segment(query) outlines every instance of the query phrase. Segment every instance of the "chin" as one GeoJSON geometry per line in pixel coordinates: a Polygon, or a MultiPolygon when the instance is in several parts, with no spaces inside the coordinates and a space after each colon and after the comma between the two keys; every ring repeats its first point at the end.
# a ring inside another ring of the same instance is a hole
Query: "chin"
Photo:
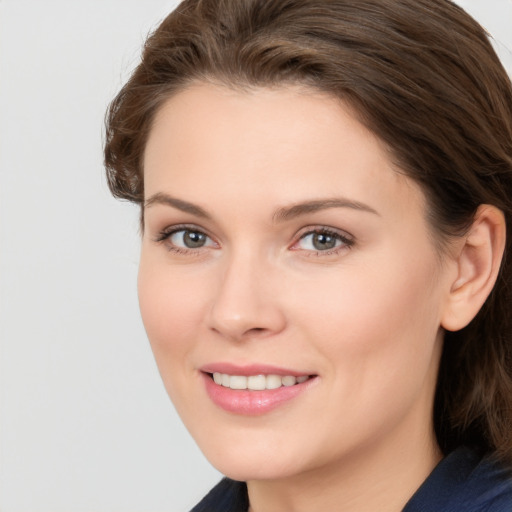
{"type": "Polygon", "coordinates": [[[276,480],[293,476],[297,471],[297,467],[291,468],[287,468],[276,464],[275,460],[270,457],[264,461],[258,460],[251,461],[247,460],[243,461],[235,456],[230,460],[210,460],[213,466],[224,475],[234,480],[240,481],[263,480],[276,480]]]}
{"type": "Polygon", "coordinates": [[[247,442],[242,445],[235,443],[218,442],[207,447],[199,446],[210,463],[220,472],[231,479],[240,481],[257,480],[271,480],[289,477],[298,472],[296,452],[286,450],[288,454],[295,453],[293,457],[287,456],[272,446],[267,445],[265,450],[260,444],[249,446],[247,442]]]}

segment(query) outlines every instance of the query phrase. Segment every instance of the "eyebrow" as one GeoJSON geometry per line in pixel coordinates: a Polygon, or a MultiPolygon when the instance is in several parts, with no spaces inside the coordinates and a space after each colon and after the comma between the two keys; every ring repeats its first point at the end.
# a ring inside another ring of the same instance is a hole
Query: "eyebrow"
{"type": "Polygon", "coordinates": [[[189,213],[202,218],[211,219],[211,216],[201,207],[192,203],[159,192],[153,195],[144,202],[144,208],[148,208],[156,204],[167,205],[175,208],[186,213],[189,213]]]}
{"type": "Polygon", "coordinates": [[[328,199],[324,199],[314,200],[298,203],[288,207],[284,207],[279,209],[273,214],[273,222],[280,222],[287,221],[302,215],[332,208],[349,208],[370,213],[377,215],[381,215],[376,210],[365,204],[357,201],[353,201],[345,198],[332,198],[328,199]]]}
{"type": "MultiPolygon", "coordinates": [[[[380,215],[376,210],[363,203],[343,198],[331,198],[307,201],[280,208],[273,214],[272,219],[274,223],[284,222],[303,215],[332,208],[348,208],[373,214],[380,215]]],[[[164,193],[159,192],[153,195],[144,202],[144,208],[148,208],[156,204],[166,205],[201,218],[209,219],[213,218],[206,210],[199,206],[189,202],[176,198],[164,193]]]]}

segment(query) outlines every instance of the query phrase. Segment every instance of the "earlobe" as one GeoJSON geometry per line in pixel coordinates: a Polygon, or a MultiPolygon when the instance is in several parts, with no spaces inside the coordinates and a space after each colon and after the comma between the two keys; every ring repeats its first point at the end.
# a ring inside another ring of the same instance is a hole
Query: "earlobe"
{"type": "Polygon", "coordinates": [[[441,326],[450,331],[456,331],[461,329],[471,322],[482,306],[493,288],[496,281],[504,252],[506,237],[506,227],[504,215],[498,208],[488,205],[481,205],[477,211],[472,225],[462,241],[456,257],[457,274],[451,285],[441,320],[441,326]]]}

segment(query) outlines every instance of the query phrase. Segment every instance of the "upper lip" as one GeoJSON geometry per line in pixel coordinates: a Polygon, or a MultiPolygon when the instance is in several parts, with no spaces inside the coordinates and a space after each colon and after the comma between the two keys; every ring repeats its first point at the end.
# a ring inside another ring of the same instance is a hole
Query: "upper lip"
{"type": "Polygon", "coordinates": [[[228,362],[217,362],[206,364],[200,367],[200,371],[207,373],[219,373],[242,376],[260,375],[262,374],[266,375],[295,376],[295,377],[312,375],[311,372],[294,370],[267,364],[261,364],[257,363],[246,365],[240,365],[228,362]]]}

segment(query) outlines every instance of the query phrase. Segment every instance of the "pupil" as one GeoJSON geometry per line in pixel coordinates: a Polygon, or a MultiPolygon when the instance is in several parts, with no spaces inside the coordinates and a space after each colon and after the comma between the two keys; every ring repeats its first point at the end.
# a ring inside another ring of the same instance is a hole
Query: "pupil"
{"type": "Polygon", "coordinates": [[[185,245],[189,248],[196,248],[201,247],[205,244],[206,236],[202,233],[187,231],[184,235],[184,241],[185,245]]]}
{"type": "Polygon", "coordinates": [[[313,246],[318,250],[326,250],[334,248],[336,244],[336,237],[326,234],[318,233],[313,236],[313,246]]]}

